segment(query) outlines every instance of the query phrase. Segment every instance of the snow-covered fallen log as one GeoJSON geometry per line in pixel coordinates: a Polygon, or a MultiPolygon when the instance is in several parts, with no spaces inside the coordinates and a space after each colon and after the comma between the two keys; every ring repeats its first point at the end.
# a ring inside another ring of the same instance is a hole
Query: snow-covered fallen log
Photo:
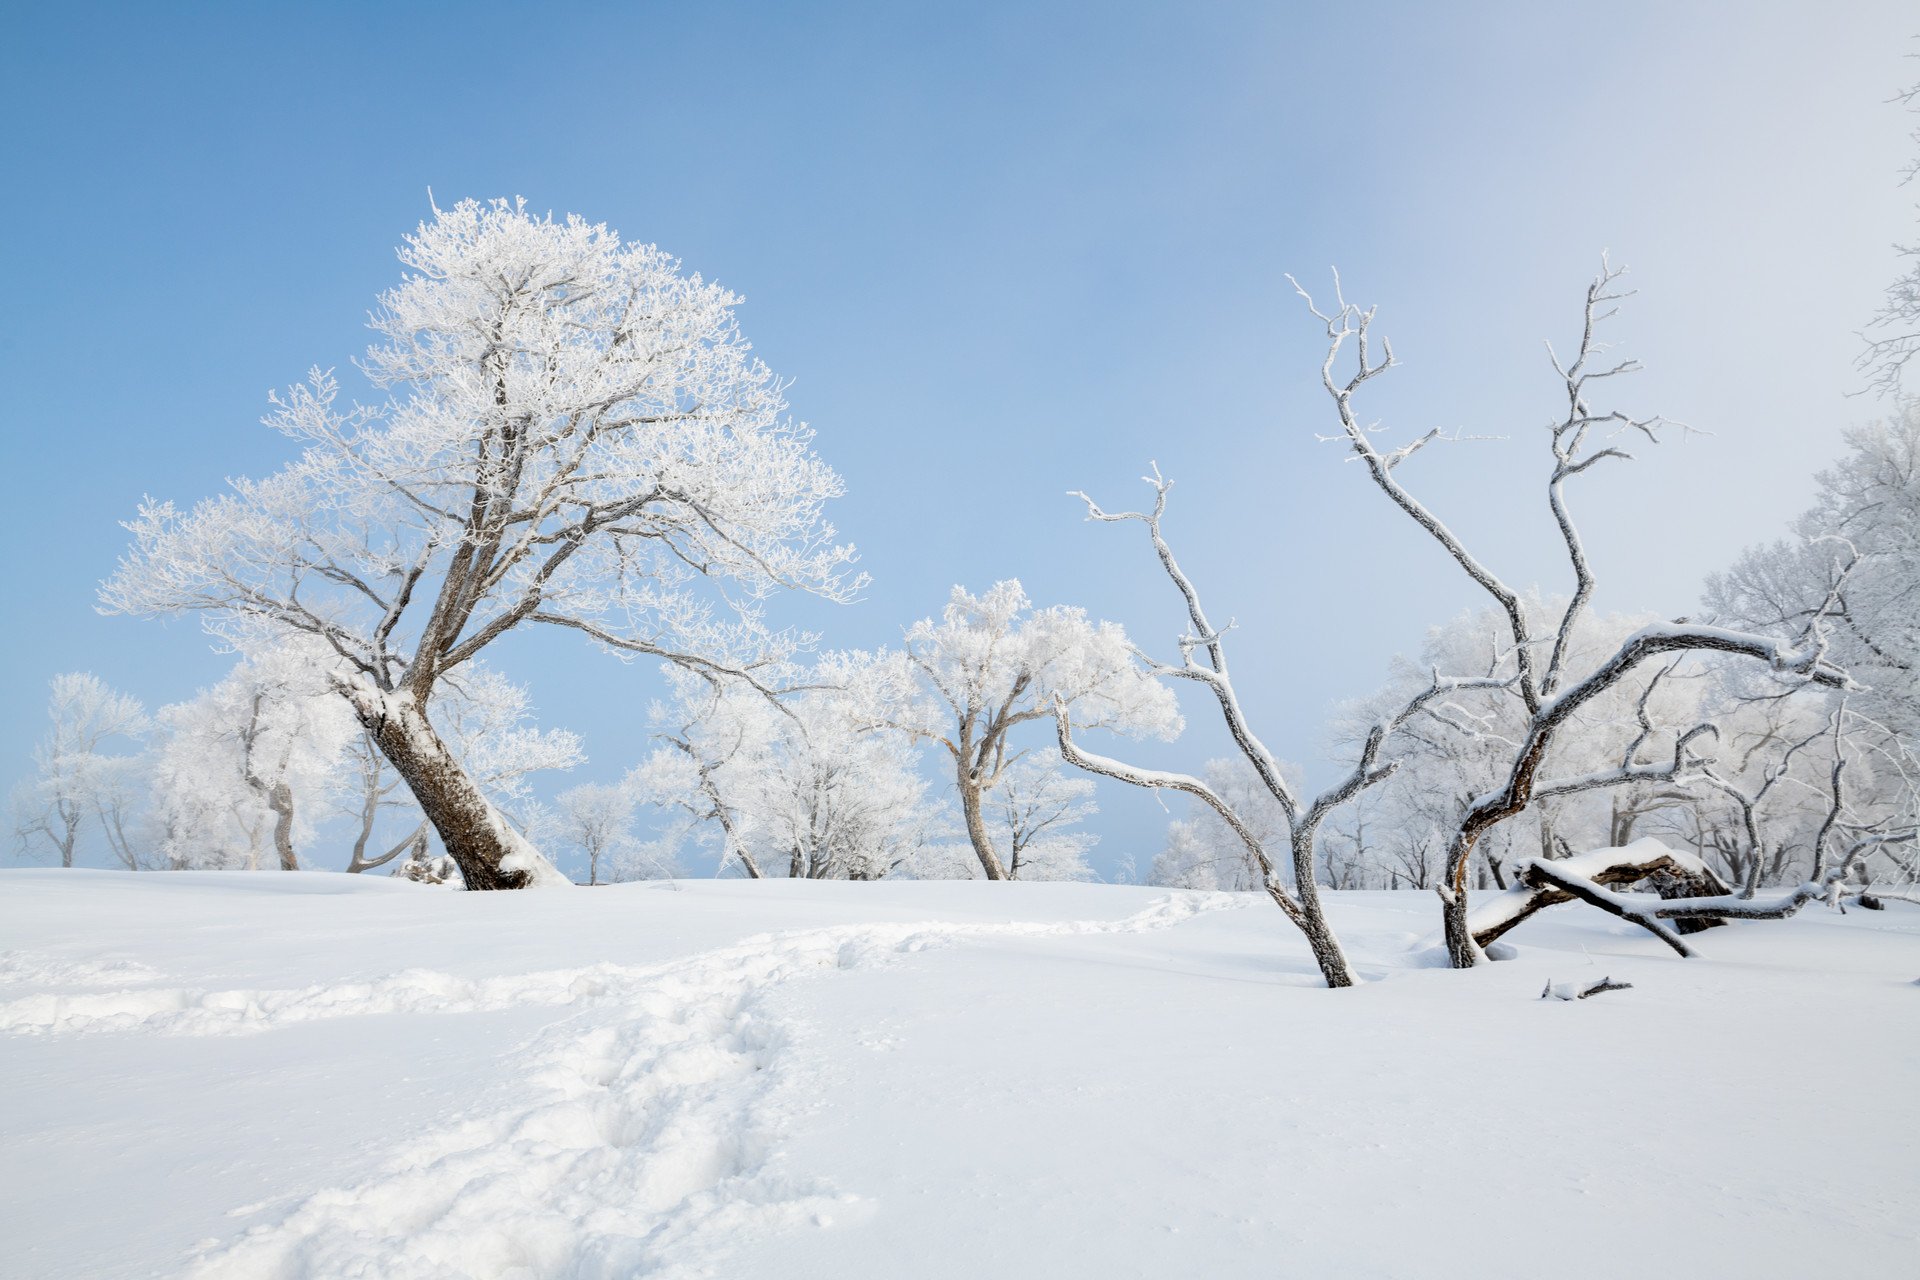
{"type": "Polygon", "coordinates": [[[1603,849],[1563,860],[1530,859],[1521,870],[1517,885],[1472,913],[1468,923],[1477,944],[1484,947],[1542,908],[1577,899],[1647,929],[1685,958],[1695,954],[1679,935],[1735,920],[1785,919],[1817,899],[1838,907],[1846,897],[1915,897],[1905,890],[1844,883],[1866,850],[1878,844],[1912,842],[1914,832],[1867,835],[1824,874],[1783,892],[1759,895],[1750,886],[1736,894],[1696,856],[1672,849],[1649,837],[1623,847],[1603,849]],[[1612,886],[1627,886],[1650,880],[1657,886],[1657,893],[1622,893],[1612,886]]]}
{"type": "MultiPolygon", "coordinates": [[[[1532,859],[1521,868],[1514,886],[1472,912],[1468,926],[1476,944],[1485,948],[1509,930],[1546,907],[1582,899],[1618,915],[1615,904],[1626,899],[1610,887],[1634,885],[1656,877],[1663,890],[1654,901],[1728,896],[1730,889],[1700,858],[1648,837],[1625,846],[1596,850],[1564,860],[1532,859]]],[[[1685,955],[1692,954],[1666,926],[1635,919],[1685,955]]],[[[1721,922],[1711,914],[1690,915],[1678,932],[1694,932],[1721,922]]]]}

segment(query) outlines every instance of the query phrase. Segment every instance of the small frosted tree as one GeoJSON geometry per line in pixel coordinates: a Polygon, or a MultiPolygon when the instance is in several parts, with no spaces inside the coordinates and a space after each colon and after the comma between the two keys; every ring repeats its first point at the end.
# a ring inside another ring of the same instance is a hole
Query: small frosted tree
{"type": "Polygon", "coordinates": [[[679,816],[686,827],[719,834],[722,869],[734,856],[755,879],[784,867],[789,878],[872,880],[891,874],[923,872],[935,838],[947,833],[946,815],[915,768],[919,757],[907,734],[878,720],[875,709],[899,668],[887,659],[859,653],[826,654],[808,670],[784,673],[797,687],[774,704],[750,688],[679,677],[674,705],[655,707],[659,746],[627,779],[638,795],[679,816]]]}
{"type": "Polygon", "coordinates": [[[956,585],[939,624],[928,618],[908,629],[902,662],[913,677],[900,701],[884,714],[887,723],[940,746],[948,755],[969,840],[988,879],[1010,879],[988,824],[985,801],[1021,754],[1010,735],[1022,724],[1057,714],[1076,730],[1093,728],[1172,739],[1184,726],[1173,693],[1143,672],[1120,625],[1089,621],[1082,609],[1063,606],[1034,610],[1018,580],[1006,580],[977,597],[956,585]]]}
{"type": "Polygon", "coordinates": [[[314,810],[341,780],[357,727],[345,705],[328,691],[326,672],[298,647],[265,647],[242,659],[220,682],[188,701],[162,708],[158,715],[163,731],[155,752],[153,792],[165,859],[175,868],[235,866],[258,870],[264,855],[282,870],[300,870],[297,845],[312,829],[314,810]]]}
{"type": "Polygon", "coordinates": [[[562,837],[587,859],[590,885],[599,884],[602,860],[610,863],[629,856],[635,845],[632,826],[636,804],[632,791],[617,785],[587,783],[562,792],[555,800],[562,837]]]}
{"type": "Polygon", "coordinates": [[[139,700],[116,692],[89,673],[65,673],[52,679],[47,713],[52,723],[34,751],[35,777],[17,786],[12,796],[15,840],[20,853],[28,857],[56,859],[62,867],[74,867],[82,828],[90,814],[98,813],[115,852],[131,870],[133,854],[123,838],[130,758],[104,755],[99,748],[113,738],[139,738],[150,726],[139,700]]]}
{"type": "Polygon", "coordinates": [[[997,845],[1005,851],[1004,862],[1010,880],[1085,880],[1093,877],[1085,857],[1098,842],[1098,836],[1070,829],[1098,811],[1091,797],[1096,787],[1092,779],[1063,773],[1058,751],[1042,749],[1028,753],[1006,770],[999,786],[988,796],[987,811],[997,845]]]}
{"type": "Polygon", "coordinates": [[[800,638],[764,626],[761,604],[780,587],[845,598],[851,549],[837,546],[820,510],[841,482],[810,450],[810,433],[785,417],[780,387],[734,324],[735,297],[651,246],[623,244],[606,226],[530,216],[523,204],[464,202],[424,223],[399,252],[408,274],[381,298],[371,326],[382,336],[360,367],[391,398],[376,407],[339,408],[335,379],[318,371],[276,405],[268,423],[303,446],[302,457],[268,480],[242,480],[188,512],[149,500],[130,524],[135,546],[100,592],[105,609],[140,614],[200,611],[218,633],[258,629],[319,638],[340,659],[335,689],[404,780],[473,890],[567,883],[499,811],[433,725],[429,708],[446,681],[508,632],[532,626],[571,629],[612,653],[651,655],[688,668],[742,678],[791,652],[800,638]]]}

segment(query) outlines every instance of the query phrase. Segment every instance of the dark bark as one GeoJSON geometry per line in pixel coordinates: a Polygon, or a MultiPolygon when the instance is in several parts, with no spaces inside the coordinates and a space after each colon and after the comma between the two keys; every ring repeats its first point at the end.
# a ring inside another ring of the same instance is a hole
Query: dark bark
{"type": "MultiPolygon", "coordinates": [[[[1482,949],[1544,908],[1578,899],[1588,901],[1615,915],[1623,915],[1612,894],[1602,894],[1603,901],[1596,901],[1591,893],[1574,891],[1573,882],[1601,887],[1626,886],[1656,878],[1662,899],[1720,897],[1731,891],[1710,872],[1696,876],[1664,852],[1635,860],[1624,857],[1589,877],[1573,877],[1541,863],[1530,863],[1521,871],[1518,882],[1532,893],[1524,907],[1493,926],[1473,932],[1473,941],[1482,949]]],[[[1680,933],[1690,933],[1725,921],[1714,919],[1691,928],[1679,928],[1680,933]]],[[[1657,936],[1664,936],[1665,929],[1654,929],[1657,936]]]]}
{"type": "Polygon", "coordinates": [[[355,699],[355,710],[382,753],[402,777],[471,891],[527,888],[532,878],[526,871],[503,871],[499,865],[514,852],[503,820],[435,732],[417,701],[405,692],[377,699],[355,699]]]}

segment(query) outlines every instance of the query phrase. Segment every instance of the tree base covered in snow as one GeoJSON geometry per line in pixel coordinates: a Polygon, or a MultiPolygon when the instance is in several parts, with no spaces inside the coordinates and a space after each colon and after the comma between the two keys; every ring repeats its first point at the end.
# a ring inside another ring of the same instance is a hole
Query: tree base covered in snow
{"type": "Polygon", "coordinates": [[[1816,902],[1791,919],[1713,929],[1684,962],[1644,930],[1577,902],[1537,912],[1501,940],[1512,960],[1465,973],[1442,969],[1431,893],[1328,893],[1361,987],[1327,991],[1304,941],[1264,897],[1071,884],[658,881],[578,894],[456,894],[383,876],[0,872],[0,1167],[10,1276],[415,1277],[1250,1275],[1611,1276],[1646,1269],[1693,1274],[1904,1276],[1915,1257],[1920,1103],[1910,1086],[1920,1038],[1920,906],[1839,914],[1816,902]],[[1621,1081],[1663,1081],[1689,1098],[1650,1126],[1621,1106],[1621,1081]],[[1604,999],[1540,999],[1608,980],[1604,999]],[[1844,1088],[1844,1107],[1820,1107],[1822,1081],[1844,1088]]]}

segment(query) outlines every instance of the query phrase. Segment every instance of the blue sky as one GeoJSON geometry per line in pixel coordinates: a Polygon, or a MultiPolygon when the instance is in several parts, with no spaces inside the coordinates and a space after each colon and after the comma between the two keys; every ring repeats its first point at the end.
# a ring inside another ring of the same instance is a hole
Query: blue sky
{"type": "MultiPolygon", "coordinates": [[[[85,668],[155,704],[185,697],[225,669],[194,624],[96,617],[92,597],[142,493],[190,501],[284,461],[287,442],[258,425],[266,391],[362,351],[366,309],[397,276],[392,247],[438,201],[509,194],[655,242],[746,296],[741,322],[849,487],[832,515],[875,579],[862,604],[791,609],[836,646],[877,646],[940,606],[950,586],[1019,576],[1038,602],[1080,604],[1164,650],[1180,617],[1135,528],[1085,525],[1066,489],[1131,506],[1149,459],[1178,481],[1168,531],[1218,616],[1236,617],[1236,676],[1270,743],[1315,771],[1320,726],[1334,701],[1366,693],[1426,628],[1475,602],[1464,580],[1314,434],[1330,431],[1316,333],[1282,276],[1323,284],[1337,263],[1353,299],[1374,302],[1405,366],[1380,382],[1370,410],[1393,432],[1441,426],[1510,439],[1425,453],[1407,477],[1514,581],[1558,586],[1537,465],[1555,391],[1539,341],[1572,339],[1580,289],[1607,248],[1640,288],[1617,333],[1649,368],[1619,398],[1710,431],[1593,478],[1578,496],[1607,607],[1688,612],[1704,575],[1793,516],[1848,425],[1875,414],[1848,365],[1915,213],[1896,181],[1912,121],[1885,100],[1917,76],[1908,4],[727,6],[608,5],[8,6],[0,72],[8,201],[0,208],[12,305],[0,313],[13,552],[5,560],[0,757],[24,774],[49,675],[85,668]]],[[[515,642],[501,665],[532,685],[545,722],[584,732],[594,763],[571,779],[615,777],[642,752],[653,674],[569,644],[515,642]]],[[[1165,819],[1150,797],[1103,790],[1103,856],[1152,857],[1165,819]]],[[[1141,757],[1196,765],[1224,745],[1202,713],[1185,741],[1141,757]]]]}

